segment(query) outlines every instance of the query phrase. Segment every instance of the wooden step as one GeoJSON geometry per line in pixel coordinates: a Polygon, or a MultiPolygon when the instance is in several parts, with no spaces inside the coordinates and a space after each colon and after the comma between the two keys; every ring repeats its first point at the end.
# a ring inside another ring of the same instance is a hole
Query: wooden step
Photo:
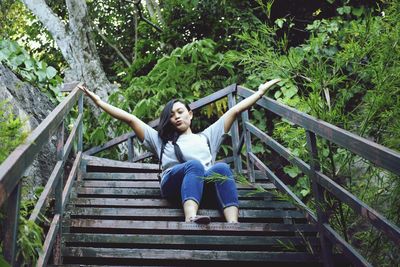
{"type": "Polygon", "coordinates": [[[107,180],[116,181],[120,180],[145,181],[157,181],[158,183],[158,176],[157,178],[158,173],[116,173],[94,172],[90,172],[84,174],[83,180],[107,180]]]}
{"type": "Polygon", "coordinates": [[[89,219],[83,218],[77,219],[71,218],[64,221],[63,225],[72,232],[100,232],[104,233],[111,232],[115,232],[126,233],[139,231],[143,233],[156,233],[169,234],[180,233],[203,234],[209,234],[218,235],[222,233],[235,235],[239,234],[258,235],[277,235],[294,236],[300,233],[306,236],[315,235],[317,230],[315,225],[307,224],[257,223],[236,223],[213,222],[207,225],[203,225],[192,223],[187,223],[179,221],[157,221],[127,220],[105,219],[89,219]]]}
{"type": "Polygon", "coordinates": [[[201,204],[198,214],[211,216],[212,222],[206,226],[193,223],[185,223],[181,203],[167,200],[161,196],[155,165],[146,165],[147,169],[141,170],[140,165],[122,164],[106,160],[100,160],[92,157],[89,161],[94,172],[84,173],[83,180],[75,183],[70,200],[65,209],[66,213],[63,219],[63,232],[62,243],[63,265],[94,266],[205,266],[242,266],[251,264],[253,266],[322,266],[318,256],[320,247],[316,226],[308,223],[303,212],[290,202],[284,201],[275,193],[275,186],[267,180],[259,180],[264,192],[249,186],[238,185],[238,190],[240,209],[240,223],[232,224],[224,222],[224,216],[216,207],[214,202],[211,206],[209,197],[201,204]],[[103,169],[134,172],[132,173],[103,173],[98,171],[103,169]]]}
{"type": "MultiPolygon", "coordinates": [[[[165,199],[149,199],[135,198],[137,199],[129,198],[77,198],[70,201],[70,204],[74,205],[77,207],[136,207],[152,208],[150,207],[159,208],[176,208],[178,207],[176,203],[173,203],[165,199]]],[[[291,210],[297,208],[293,204],[285,201],[273,200],[264,201],[256,200],[241,200],[239,204],[241,209],[278,209],[291,210]]]]}
{"type": "Polygon", "coordinates": [[[212,235],[178,235],[132,234],[122,234],[78,233],[68,233],[63,235],[63,240],[68,246],[112,247],[133,248],[148,247],[153,246],[168,248],[180,248],[184,249],[189,244],[192,248],[203,249],[207,249],[221,250],[229,248],[231,250],[243,250],[243,246],[246,246],[246,250],[287,250],[291,249],[300,251],[301,250],[305,251],[309,246],[314,247],[319,246],[319,240],[315,237],[271,236],[234,236],[212,235]]]}
{"type": "Polygon", "coordinates": [[[133,260],[132,263],[139,262],[143,263],[147,260],[151,260],[158,261],[162,264],[168,262],[180,261],[180,264],[190,264],[194,262],[206,264],[219,264],[216,262],[227,262],[225,261],[246,263],[255,262],[271,263],[288,262],[303,262],[312,263],[319,262],[319,258],[315,255],[303,252],[274,252],[252,251],[226,251],[204,250],[192,250],[156,249],[139,249],[117,248],[103,248],[81,247],[66,247],[62,249],[63,256],[67,258],[66,261],[71,260],[72,257],[82,257],[95,259],[100,257],[102,262],[108,259],[112,259],[113,263],[122,262],[128,262],[127,260],[133,260]]]}
{"type": "MultiPolygon", "coordinates": [[[[78,197],[118,197],[135,198],[142,197],[161,198],[161,192],[159,188],[108,188],[100,187],[102,188],[86,187],[78,187],[75,191],[78,195],[78,197]]],[[[256,190],[250,189],[238,189],[238,194],[239,198],[249,199],[254,198],[260,198],[267,197],[272,198],[276,196],[273,193],[269,192],[260,192],[256,190]]]]}
{"type": "MultiPolygon", "coordinates": [[[[104,181],[92,180],[90,181],[86,181],[78,182],[78,186],[80,186],[86,188],[160,188],[160,183],[157,181],[104,181]]],[[[271,183],[264,183],[262,184],[258,184],[253,186],[237,184],[237,188],[240,189],[254,189],[257,185],[267,190],[277,188],[271,183]]]]}
{"type": "MultiPolygon", "coordinates": [[[[177,209],[143,208],[113,208],[75,207],[70,210],[71,218],[102,218],[135,219],[137,220],[151,218],[154,220],[183,220],[184,218],[183,209],[177,209]]],[[[304,220],[305,216],[303,212],[296,210],[240,210],[239,219],[240,222],[260,221],[277,222],[285,218],[292,219],[300,219],[304,220]]],[[[210,216],[213,221],[223,220],[223,216],[218,210],[206,209],[200,209],[198,212],[199,215],[205,215],[210,216]]]]}

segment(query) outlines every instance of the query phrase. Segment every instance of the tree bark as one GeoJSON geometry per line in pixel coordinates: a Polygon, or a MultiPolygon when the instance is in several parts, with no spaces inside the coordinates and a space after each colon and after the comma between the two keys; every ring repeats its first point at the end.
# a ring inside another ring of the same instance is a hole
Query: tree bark
{"type": "Polygon", "coordinates": [[[107,100],[108,94],[118,88],[111,84],[108,80],[102,67],[91,31],[90,22],[88,15],[86,2],[83,0],[66,0],[69,19],[68,23],[64,24],[54,13],[44,0],[22,0],[25,4],[42,23],[52,36],[61,51],[62,55],[69,65],[69,69],[65,71],[65,76],[64,81],[68,82],[76,80],[85,82],[87,86],[96,92],[102,99],[107,100]]]}

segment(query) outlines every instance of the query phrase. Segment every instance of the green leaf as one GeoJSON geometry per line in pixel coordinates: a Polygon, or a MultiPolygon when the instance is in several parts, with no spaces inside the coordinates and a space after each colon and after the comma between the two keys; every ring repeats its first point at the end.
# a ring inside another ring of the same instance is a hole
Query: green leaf
{"type": "Polygon", "coordinates": [[[45,62],[41,61],[39,61],[38,63],[37,61],[37,66],[39,70],[41,70],[45,71],[47,67],[47,64],[45,62]]]}
{"type": "Polygon", "coordinates": [[[45,71],[38,70],[40,71],[37,71],[35,72],[38,78],[38,81],[41,82],[45,80],[47,76],[47,75],[45,71]]]}
{"type": "Polygon", "coordinates": [[[25,69],[29,71],[30,70],[34,69],[35,62],[33,62],[35,61],[29,58],[28,58],[24,61],[25,69]]]}
{"type": "Polygon", "coordinates": [[[283,169],[285,173],[289,175],[292,178],[294,178],[301,173],[300,169],[298,167],[294,166],[285,166],[283,169]]]}
{"type": "Polygon", "coordinates": [[[275,99],[277,99],[282,95],[282,91],[281,90],[277,90],[279,91],[276,91],[274,95],[275,99]]]}
{"type": "Polygon", "coordinates": [[[275,24],[280,28],[282,28],[284,23],[285,23],[286,19],[282,18],[275,20],[275,24]]]}
{"type": "Polygon", "coordinates": [[[308,195],[309,193],[310,195],[310,189],[306,188],[308,189],[302,189],[300,192],[300,194],[304,197],[308,195]]]}
{"type": "Polygon", "coordinates": [[[10,61],[12,66],[17,67],[21,65],[25,60],[25,56],[23,55],[18,55],[20,56],[13,57],[10,61]]]}
{"type": "Polygon", "coordinates": [[[2,61],[6,59],[7,59],[7,52],[8,52],[5,48],[4,50],[0,50],[0,61],[2,61]]]}
{"type": "Polygon", "coordinates": [[[11,267],[11,265],[7,262],[5,260],[1,255],[0,257],[0,266],[7,267],[11,267]]]}
{"type": "Polygon", "coordinates": [[[364,7],[362,6],[358,8],[354,7],[352,9],[352,14],[358,17],[360,17],[364,12],[364,7]]]}
{"type": "Polygon", "coordinates": [[[338,13],[341,15],[347,14],[347,15],[351,13],[351,7],[349,6],[344,6],[340,8],[337,8],[338,13]]]}
{"type": "Polygon", "coordinates": [[[285,98],[290,98],[297,94],[298,91],[296,87],[295,86],[292,86],[288,87],[282,87],[283,95],[284,93],[285,98]]]}
{"type": "Polygon", "coordinates": [[[57,71],[54,67],[51,66],[47,67],[46,72],[46,74],[48,79],[52,79],[57,73],[57,71]]]}

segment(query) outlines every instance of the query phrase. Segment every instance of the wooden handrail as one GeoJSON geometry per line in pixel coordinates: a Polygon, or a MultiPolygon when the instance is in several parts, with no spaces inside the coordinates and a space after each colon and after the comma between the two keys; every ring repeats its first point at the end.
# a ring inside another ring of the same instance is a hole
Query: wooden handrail
{"type": "Polygon", "coordinates": [[[41,150],[49,141],[57,130],[57,162],[37,203],[31,214],[29,220],[35,222],[39,222],[39,216],[45,207],[48,198],[53,190],[55,197],[55,208],[53,221],[44,244],[44,251],[39,253],[38,266],[46,265],[53,244],[56,249],[53,254],[56,263],[60,263],[61,231],[60,233],[62,219],[63,207],[70,191],[69,189],[81,159],[82,140],[83,96],[81,90],[77,87],[82,85],[82,83],[75,82],[64,85],[63,91],[72,91],[39,125],[27,138],[25,142],[16,148],[0,166],[0,206],[5,206],[6,214],[6,218],[3,223],[4,243],[3,253],[5,258],[12,266],[16,266],[16,254],[17,232],[19,221],[19,207],[22,175],[32,163],[41,150]],[[78,154],[74,163],[73,169],[69,176],[66,187],[63,194],[63,186],[62,175],[65,163],[72,149],[73,143],[77,138],[78,142],[78,154]],[[64,144],[64,119],[76,103],[79,98],[78,109],[79,114],[68,138],[64,144]]]}
{"type": "MultiPolygon", "coordinates": [[[[370,161],[376,165],[398,175],[400,174],[400,153],[392,150],[323,121],[317,119],[309,115],[287,106],[267,97],[263,97],[256,104],[299,126],[303,127],[306,131],[310,148],[316,151],[316,145],[315,134],[340,146],[370,161]]],[[[400,228],[389,221],[383,216],[321,172],[318,168],[309,165],[294,155],[287,149],[272,138],[247,121],[243,121],[243,127],[248,131],[256,136],[276,152],[290,162],[298,167],[317,184],[354,210],[358,214],[370,222],[373,226],[382,231],[396,244],[400,244],[400,228]]],[[[319,214],[318,218],[319,230],[322,238],[328,239],[332,242],[340,246],[351,261],[358,266],[371,266],[351,245],[341,238],[339,234],[325,222],[323,218],[324,214],[319,214]]],[[[247,153],[251,161],[261,170],[267,173],[268,177],[273,180],[277,187],[283,189],[301,205],[297,198],[293,196],[291,191],[279,184],[279,180],[253,153],[247,153]]],[[[237,92],[238,96],[246,98],[255,92],[238,85],[237,92]]],[[[318,188],[313,188],[313,191],[318,191],[318,188]]],[[[329,255],[324,255],[324,257],[329,257],[329,255]]],[[[311,218],[314,218],[311,212],[311,218]]]]}
{"type": "MultiPolygon", "coordinates": [[[[260,106],[288,120],[297,125],[318,135],[323,138],[343,147],[356,154],[370,161],[376,165],[392,172],[400,176],[400,153],[397,152],[371,141],[356,135],[350,132],[321,120],[315,118],[307,114],[294,109],[278,102],[270,98],[264,97],[256,103],[260,106]]],[[[250,96],[254,92],[241,86],[238,86],[237,94],[244,97],[250,96]]]]}
{"type": "Polygon", "coordinates": [[[83,93],[77,88],[65,98],[27,138],[25,142],[17,147],[0,166],[0,206],[4,203],[21,179],[22,175],[25,171],[32,163],[35,157],[40,151],[43,146],[48,143],[48,141],[54,133],[56,129],[63,119],[64,117],[71,109],[76,102],[78,97],[83,93]]]}

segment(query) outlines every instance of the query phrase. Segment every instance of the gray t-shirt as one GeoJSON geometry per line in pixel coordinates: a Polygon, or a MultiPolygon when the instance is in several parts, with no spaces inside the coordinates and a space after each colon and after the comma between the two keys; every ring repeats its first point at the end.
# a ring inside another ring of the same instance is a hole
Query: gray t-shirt
{"type": "MultiPolygon", "coordinates": [[[[224,124],[225,118],[223,115],[214,123],[201,132],[201,134],[183,134],[179,136],[177,143],[179,146],[186,161],[191,160],[199,160],[203,165],[206,171],[211,168],[224,137],[224,124]],[[210,154],[210,150],[207,143],[207,137],[209,141],[212,154],[210,154]]],[[[162,142],[161,138],[158,136],[158,132],[154,129],[146,124],[145,123],[143,145],[152,152],[160,157],[162,142]]],[[[162,177],[169,172],[172,167],[180,163],[176,157],[173,145],[170,140],[165,146],[162,159],[162,171],[163,169],[162,177]]]]}

